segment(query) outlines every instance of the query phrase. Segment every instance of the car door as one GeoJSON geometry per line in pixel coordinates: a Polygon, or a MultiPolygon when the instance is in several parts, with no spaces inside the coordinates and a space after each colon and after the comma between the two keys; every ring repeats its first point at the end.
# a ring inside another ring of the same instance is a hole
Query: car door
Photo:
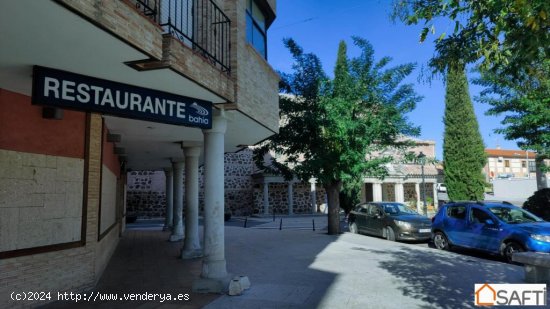
{"type": "Polygon", "coordinates": [[[466,233],[466,240],[469,247],[481,250],[493,252],[498,252],[500,247],[500,242],[498,220],[486,210],[476,206],[471,206],[468,218],[468,227],[466,233]]]}
{"type": "Polygon", "coordinates": [[[360,204],[362,205],[358,205],[355,211],[355,222],[357,226],[359,232],[366,232],[367,212],[367,205],[365,204],[360,204]]]}
{"type": "Polygon", "coordinates": [[[369,207],[369,212],[367,224],[369,226],[370,232],[370,233],[375,235],[382,236],[383,232],[382,231],[385,226],[385,214],[380,205],[374,204],[370,204],[369,207]]]}
{"type": "Polygon", "coordinates": [[[468,246],[466,234],[468,226],[467,218],[467,214],[468,208],[466,204],[455,204],[447,207],[446,218],[444,221],[444,230],[448,237],[450,242],[455,245],[464,246],[468,246]]]}

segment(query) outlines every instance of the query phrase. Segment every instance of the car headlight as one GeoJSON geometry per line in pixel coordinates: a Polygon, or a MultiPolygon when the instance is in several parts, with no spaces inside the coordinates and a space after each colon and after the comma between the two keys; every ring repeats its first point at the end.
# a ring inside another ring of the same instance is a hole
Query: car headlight
{"type": "Polygon", "coordinates": [[[399,226],[405,229],[409,229],[412,228],[412,224],[408,222],[403,221],[395,220],[395,223],[399,226]]]}
{"type": "Polygon", "coordinates": [[[532,238],[538,241],[546,242],[550,242],[550,235],[545,235],[531,234],[531,238],[532,238]]]}

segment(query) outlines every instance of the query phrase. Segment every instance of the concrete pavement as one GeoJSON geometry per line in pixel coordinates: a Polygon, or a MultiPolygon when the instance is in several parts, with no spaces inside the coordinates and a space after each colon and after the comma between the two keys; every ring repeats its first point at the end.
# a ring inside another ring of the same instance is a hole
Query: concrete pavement
{"type": "Polygon", "coordinates": [[[337,236],[326,235],[325,231],[285,230],[251,230],[234,227],[226,227],[228,270],[236,274],[249,276],[252,287],[241,296],[222,296],[204,308],[408,308],[474,308],[474,283],[522,283],[523,271],[521,267],[450,252],[444,252],[413,244],[389,242],[378,238],[347,233],[337,236]]]}
{"type": "Polygon", "coordinates": [[[189,293],[190,301],[109,301],[80,303],[68,302],[51,304],[50,308],[71,308],[75,307],[96,308],[250,308],[474,308],[474,283],[523,283],[523,271],[521,267],[500,262],[451,252],[442,252],[423,245],[391,242],[378,238],[347,233],[337,236],[326,235],[326,222],[316,218],[316,231],[299,227],[311,225],[312,217],[294,217],[290,219],[283,218],[283,226],[290,229],[278,230],[279,219],[274,222],[265,218],[252,219],[252,228],[243,228],[243,221],[237,218],[227,222],[225,229],[226,253],[228,271],[234,275],[247,275],[252,286],[240,296],[234,296],[191,293],[191,282],[200,276],[201,259],[187,260],[178,259],[182,243],[168,243],[169,232],[162,232],[162,223],[145,225],[145,229],[130,229],[126,232],[95,291],[109,293],[189,293]]]}

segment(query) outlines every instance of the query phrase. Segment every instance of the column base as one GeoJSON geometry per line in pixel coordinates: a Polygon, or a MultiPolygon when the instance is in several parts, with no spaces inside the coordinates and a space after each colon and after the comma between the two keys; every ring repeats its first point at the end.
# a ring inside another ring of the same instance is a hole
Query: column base
{"type": "Polygon", "coordinates": [[[228,276],[225,259],[221,260],[208,260],[208,256],[204,261],[203,259],[201,277],[204,278],[214,278],[212,279],[224,278],[228,276]]]}
{"type": "Polygon", "coordinates": [[[196,250],[182,250],[181,253],[181,258],[184,259],[191,259],[198,258],[203,256],[203,254],[202,250],[198,249],[194,249],[196,250]]]}
{"type": "Polygon", "coordinates": [[[171,234],[173,235],[170,235],[169,241],[172,242],[176,242],[183,241],[184,235],[177,235],[171,234]]]}
{"type": "Polygon", "coordinates": [[[200,278],[193,281],[192,286],[192,292],[197,293],[214,293],[223,294],[228,292],[229,288],[229,284],[232,278],[230,275],[228,275],[222,278],[200,278]]]}

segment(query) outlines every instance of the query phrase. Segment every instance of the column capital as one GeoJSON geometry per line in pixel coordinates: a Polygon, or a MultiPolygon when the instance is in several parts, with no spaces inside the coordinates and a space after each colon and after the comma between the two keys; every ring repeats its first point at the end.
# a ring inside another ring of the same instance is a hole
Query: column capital
{"type": "Polygon", "coordinates": [[[173,166],[174,171],[176,169],[183,169],[185,166],[185,164],[183,160],[178,160],[180,161],[174,161],[172,162],[173,166]]]}
{"type": "Polygon", "coordinates": [[[212,128],[210,129],[206,129],[202,130],[204,134],[211,133],[220,133],[225,134],[227,127],[227,118],[226,118],[224,113],[220,114],[222,115],[215,116],[213,117],[212,122],[212,128]]]}
{"type": "Polygon", "coordinates": [[[169,173],[172,172],[173,169],[171,168],[165,168],[163,169],[165,173],[169,173]]]}
{"type": "Polygon", "coordinates": [[[184,145],[183,150],[185,158],[186,157],[196,157],[200,156],[201,151],[201,147],[197,146],[189,147],[185,147],[184,145]]]}

